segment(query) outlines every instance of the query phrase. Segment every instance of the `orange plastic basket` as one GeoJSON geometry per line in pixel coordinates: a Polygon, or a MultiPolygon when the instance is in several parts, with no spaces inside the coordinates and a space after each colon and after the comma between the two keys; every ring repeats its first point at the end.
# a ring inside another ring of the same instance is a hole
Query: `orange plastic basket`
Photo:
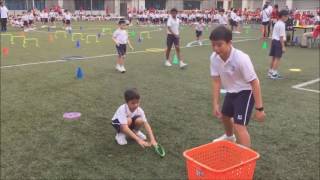
{"type": "Polygon", "coordinates": [[[228,141],[220,141],[207,144],[188,150],[186,150],[183,154],[186,159],[186,162],[189,180],[249,180],[253,179],[254,172],[256,164],[256,160],[260,157],[258,153],[246,147],[232,143],[228,141]]]}

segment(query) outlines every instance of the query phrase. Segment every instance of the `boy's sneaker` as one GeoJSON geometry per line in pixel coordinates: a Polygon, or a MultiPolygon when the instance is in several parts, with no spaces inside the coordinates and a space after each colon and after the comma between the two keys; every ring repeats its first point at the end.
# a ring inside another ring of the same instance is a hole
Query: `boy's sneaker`
{"type": "Polygon", "coordinates": [[[126,71],[125,67],[124,66],[120,66],[122,74],[123,73],[127,72],[126,71]]]}
{"type": "Polygon", "coordinates": [[[204,44],[200,41],[199,40],[199,45],[202,46],[204,44]]]}
{"type": "Polygon", "coordinates": [[[173,65],[169,62],[171,61],[166,60],[165,62],[165,66],[170,67],[173,65]]]}
{"type": "Polygon", "coordinates": [[[126,135],[122,133],[117,133],[115,137],[116,142],[120,145],[126,145],[127,144],[126,135]]]}
{"type": "Polygon", "coordinates": [[[270,78],[275,80],[280,79],[282,79],[282,76],[277,73],[278,74],[272,74],[270,78]]]}
{"type": "Polygon", "coordinates": [[[213,140],[213,142],[221,141],[225,140],[233,142],[236,142],[236,138],[235,135],[229,136],[228,136],[225,134],[223,135],[222,136],[218,138],[213,140]]]}
{"type": "Polygon", "coordinates": [[[187,66],[187,64],[181,61],[180,62],[180,67],[181,69],[187,66]]]}
{"type": "Polygon", "coordinates": [[[146,135],[139,130],[140,131],[136,131],[135,133],[137,136],[143,140],[147,140],[147,139],[146,135]]]}
{"type": "Polygon", "coordinates": [[[273,73],[271,70],[269,70],[267,76],[271,78],[273,73]]]}
{"type": "Polygon", "coordinates": [[[122,69],[120,65],[118,63],[115,68],[116,68],[117,71],[122,72],[122,69]]]}

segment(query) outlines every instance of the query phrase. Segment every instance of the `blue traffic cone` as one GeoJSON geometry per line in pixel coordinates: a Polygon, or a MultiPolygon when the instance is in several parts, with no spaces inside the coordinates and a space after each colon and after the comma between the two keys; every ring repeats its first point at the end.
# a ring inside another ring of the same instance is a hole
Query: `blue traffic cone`
{"type": "Polygon", "coordinates": [[[139,35],[138,42],[141,43],[142,41],[142,39],[139,35]]]}
{"type": "Polygon", "coordinates": [[[78,66],[76,73],[76,78],[79,79],[83,79],[84,74],[83,73],[82,69],[79,67],[78,66]]]}
{"type": "Polygon", "coordinates": [[[76,48],[80,48],[81,47],[80,42],[80,40],[77,40],[76,44],[76,48]]]}

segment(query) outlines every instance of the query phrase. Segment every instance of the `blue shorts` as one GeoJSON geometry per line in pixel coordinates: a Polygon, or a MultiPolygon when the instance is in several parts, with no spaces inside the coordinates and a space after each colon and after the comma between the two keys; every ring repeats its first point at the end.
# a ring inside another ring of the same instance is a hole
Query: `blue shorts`
{"type": "Polygon", "coordinates": [[[126,55],[126,51],[127,47],[126,49],[126,44],[119,44],[121,45],[117,46],[116,47],[119,57],[125,56],[126,55]]]}
{"type": "Polygon", "coordinates": [[[269,55],[270,56],[278,58],[281,58],[283,53],[282,48],[281,42],[277,40],[272,40],[271,47],[269,55]]]}
{"type": "Polygon", "coordinates": [[[202,37],[202,31],[200,31],[196,30],[196,36],[198,39],[201,35],[202,37]]]}
{"type": "Polygon", "coordinates": [[[227,93],[225,97],[222,109],[222,114],[225,116],[230,117],[234,119],[234,123],[245,126],[248,125],[252,112],[254,104],[254,99],[253,94],[251,90],[244,90],[237,93],[227,93]]]}
{"type": "MultiPolygon", "coordinates": [[[[120,133],[120,125],[121,125],[119,120],[118,119],[114,119],[113,121],[112,119],[112,125],[115,129],[117,132],[118,133],[120,133]]],[[[135,121],[142,116],[138,115],[136,117],[135,115],[132,119],[132,122],[130,126],[128,127],[132,130],[136,129],[135,128],[135,121]]]]}

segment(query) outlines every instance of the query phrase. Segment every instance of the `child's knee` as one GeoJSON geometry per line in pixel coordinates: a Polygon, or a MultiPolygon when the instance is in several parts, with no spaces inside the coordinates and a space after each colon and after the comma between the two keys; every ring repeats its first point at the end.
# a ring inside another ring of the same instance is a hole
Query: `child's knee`
{"type": "Polygon", "coordinates": [[[135,121],[135,126],[138,126],[139,127],[143,125],[144,124],[144,120],[141,118],[137,118],[135,121]]]}

